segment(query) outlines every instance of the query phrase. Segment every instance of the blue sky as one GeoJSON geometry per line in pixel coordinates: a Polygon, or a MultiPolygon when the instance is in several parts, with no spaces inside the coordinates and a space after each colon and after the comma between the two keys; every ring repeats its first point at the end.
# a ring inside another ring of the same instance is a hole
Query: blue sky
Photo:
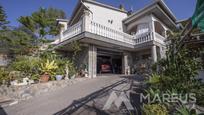
{"type": "MultiPolygon", "coordinates": [[[[17,22],[17,18],[21,16],[24,16],[29,15],[34,11],[36,11],[39,7],[43,7],[47,8],[48,7],[52,7],[62,9],[66,14],[68,18],[71,14],[75,6],[76,6],[77,0],[0,0],[0,6],[1,4],[4,8],[4,11],[5,9],[9,22],[10,20],[10,25],[14,26],[18,26],[20,24],[17,22]]],[[[178,20],[183,19],[189,18],[193,13],[195,8],[196,2],[196,0],[164,0],[167,5],[172,11],[174,13],[178,20]]],[[[132,6],[133,10],[137,10],[152,2],[154,0],[96,0],[98,1],[107,4],[117,7],[120,5],[118,4],[123,4],[127,10],[130,10],[132,6]]]]}

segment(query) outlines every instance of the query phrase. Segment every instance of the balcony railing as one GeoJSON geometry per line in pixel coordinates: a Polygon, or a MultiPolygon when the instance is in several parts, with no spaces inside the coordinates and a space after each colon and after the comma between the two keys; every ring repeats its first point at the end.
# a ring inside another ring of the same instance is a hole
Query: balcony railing
{"type": "Polygon", "coordinates": [[[70,27],[66,30],[63,32],[63,38],[61,40],[63,41],[77,35],[81,33],[82,31],[82,21],[79,21],[79,22],[70,27]]]}
{"type": "Polygon", "coordinates": [[[118,31],[111,28],[105,26],[93,21],[91,21],[89,32],[102,36],[108,38],[119,41],[126,43],[132,44],[133,45],[134,43],[133,38],[134,37],[130,35],[123,32],[118,31]]]}
{"type": "Polygon", "coordinates": [[[152,34],[152,32],[147,32],[145,33],[144,33],[137,35],[134,36],[134,40],[136,45],[139,44],[144,43],[150,41],[154,40],[153,39],[152,34]]]}
{"type": "Polygon", "coordinates": [[[166,38],[156,32],[155,33],[155,41],[156,41],[162,44],[165,44],[165,40],[166,38]]]}
{"type": "MultiPolygon", "coordinates": [[[[127,43],[131,45],[136,45],[144,43],[150,41],[152,41],[154,37],[153,36],[153,32],[148,32],[138,35],[130,35],[126,33],[116,30],[106,26],[100,24],[91,20],[90,23],[82,24],[84,23],[81,19],[79,22],[70,27],[66,30],[63,33],[61,37],[57,36],[58,40],[57,40],[53,43],[57,44],[64,41],[65,40],[67,40],[85,31],[88,32],[110,39],[122,42],[127,43]],[[82,26],[86,25],[86,28],[82,26]]],[[[160,42],[160,43],[164,42],[164,37],[155,33],[156,39],[154,39],[160,42]]]]}

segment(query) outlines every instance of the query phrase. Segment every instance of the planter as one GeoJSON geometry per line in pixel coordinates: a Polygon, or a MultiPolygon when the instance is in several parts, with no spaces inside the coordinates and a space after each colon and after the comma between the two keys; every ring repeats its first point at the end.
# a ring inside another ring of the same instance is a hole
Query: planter
{"type": "Polygon", "coordinates": [[[41,74],[40,81],[41,82],[48,82],[50,77],[48,74],[43,74],[42,76],[41,74]]]}
{"type": "Polygon", "coordinates": [[[62,75],[57,75],[55,76],[57,81],[63,80],[62,79],[63,76],[62,75]]]}

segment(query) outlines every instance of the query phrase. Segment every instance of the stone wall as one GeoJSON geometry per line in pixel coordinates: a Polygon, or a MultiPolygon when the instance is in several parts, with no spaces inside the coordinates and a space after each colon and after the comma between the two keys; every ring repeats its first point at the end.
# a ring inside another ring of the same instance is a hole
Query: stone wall
{"type": "Polygon", "coordinates": [[[87,78],[77,78],[73,79],[67,80],[56,81],[52,81],[45,83],[41,83],[28,85],[22,86],[8,86],[10,87],[4,86],[0,86],[0,96],[6,96],[12,99],[20,101],[21,100],[25,100],[33,97],[34,96],[40,95],[40,94],[52,91],[54,91],[60,88],[65,88],[63,87],[69,86],[78,82],[81,82],[87,80],[87,78]]]}

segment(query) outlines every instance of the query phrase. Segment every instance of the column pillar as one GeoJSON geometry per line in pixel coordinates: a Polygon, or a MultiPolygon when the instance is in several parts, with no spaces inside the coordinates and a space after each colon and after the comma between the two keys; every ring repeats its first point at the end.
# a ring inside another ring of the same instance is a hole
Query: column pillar
{"type": "Polygon", "coordinates": [[[160,46],[160,52],[161,58],[166,58],[166,46],[160,46]]]}
{"type": "Polygon", "coordinates": [[[63,31],[61,28],[60,33],[59,42],[61,42],[62,41],[64,29],[63,31]]]}
{"type": "Polygon", "coordinates": [[[128,53],[123,53],[123,73],[126,75],[130,75],[130,54],[128,53]]]}
{"type": "Polygon", "coordinates": [[[151,16],[150,20],[151,19],[150,25],[150,29],[152,33],[151,34],[151,40],[154,40],[155,36],[155,29],[154,18],[153,14],[149,15],[151,16]]]}
{"type": "Polygon", "coordinates": [[[89,46],[88,57],[88,70],[89,78],[95,78],[96,76],[97,61],[97,49],[94,45],[90,44],[89,46]]]}
{"type": "Polygon", "coordinates": [[[82,16],[82,32],[87,31],[89,31],[90,25],[91,24],[90,17],[90,12],[88,10],[84,10],[84,14],[82,16]]]}
{"type": "Polygon", "coordinates": [[[157,56],[156,45],[153,45],[151,49],[152,54],[151,52],[152,56],[152,59],[154,63],[157,62],[157,56]]]}

